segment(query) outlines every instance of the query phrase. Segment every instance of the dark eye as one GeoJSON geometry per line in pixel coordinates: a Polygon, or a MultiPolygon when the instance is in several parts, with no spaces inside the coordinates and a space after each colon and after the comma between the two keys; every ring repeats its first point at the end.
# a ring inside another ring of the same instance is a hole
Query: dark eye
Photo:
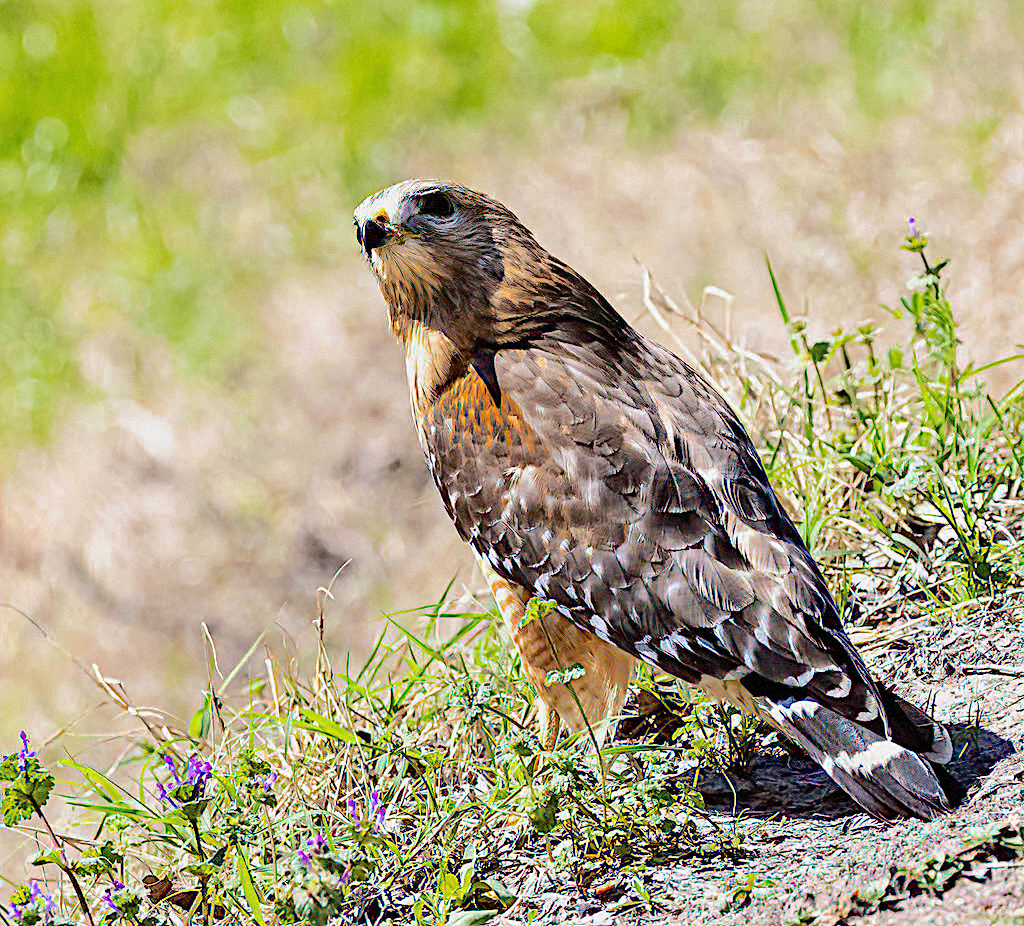
{"type": "Polygon", "coordinates": [[[444,192],[434,191],[419,198],[419,211],[421,215],[443,218],[450,217],[454,212],[454,205],[451,199],[444,192]]]}

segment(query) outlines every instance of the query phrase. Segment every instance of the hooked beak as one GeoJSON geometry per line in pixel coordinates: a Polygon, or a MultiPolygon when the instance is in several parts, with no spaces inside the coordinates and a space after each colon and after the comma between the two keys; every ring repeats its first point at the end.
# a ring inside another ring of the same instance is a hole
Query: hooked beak
{"type": "Polygon", "coordinates": [[[382,211],[375,216],[356,223],[356,234],[357,240],[364,251],[367,258],[371,257],[372,251],[397,237],[397,230],[390,225],[387,214],[382,211]]]}

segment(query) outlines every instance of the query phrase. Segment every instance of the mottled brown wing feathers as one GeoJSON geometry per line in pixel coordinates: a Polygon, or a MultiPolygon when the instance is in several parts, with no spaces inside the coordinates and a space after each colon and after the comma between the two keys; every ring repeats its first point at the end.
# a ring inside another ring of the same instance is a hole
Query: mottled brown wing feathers
{"type": "Polygon", "coordinates": [[[839,621],[823,582],[772,492],[754,450],[724,402],[678,359],[633,335],[610,356],[607,342],[540,338],[530,346],[499,350],[489,358],[495,379],[489,384],[474,366],[438,399],[423,421],[424,439],[434,476],[459,531],[500,575],[555,601],[580,626],[684,678],[741,678],[753,694],[778,696],[798,687],[855,720],[882,725],[872,682],[842,638],[821,629],[839,621]]]}

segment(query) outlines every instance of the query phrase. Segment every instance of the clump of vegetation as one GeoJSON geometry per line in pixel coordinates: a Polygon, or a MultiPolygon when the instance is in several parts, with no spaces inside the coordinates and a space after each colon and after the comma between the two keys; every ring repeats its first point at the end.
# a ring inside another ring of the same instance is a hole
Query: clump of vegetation
{"type": "Polygon", "coordinates": [[[646,276],[645,302],[650,312],[676,340],[677,347],[726,393],[760,448],[770,479],[798,524],[805,542],[831,577],[839,603],[857,611],[896,596],[936,618],[955,615],[958,608],[1024,585],[1024,548],[1015,538],[1022,516],[1021,490],[1024,462],[1024,381],[1019,381],[999,399],[990,394],[984,375],[995,367],[1024,361],[1021,353],[978,367],[960,361],[956,319],[941,276],[949,261],[932,264],[926,255],[927,239],[911,218],[903,249],[919,256],[923,271],[912,278],[899,307],[882,307],[903,332],[902,338],[870,321],[812,342],[807,319],[792,315],[768,265],[778,306],[792,349],[792,361],[779,361],[735,346],[699,311],[680,308],[646,276]],[[697,357],[669,323],[671,316],[691,320],[701,346],[697,357]]]}
{"type": "Polygon", "coordinates": [[[8,917],[27,926],[70,919],[154,924],[201,917],[206,924],[229,915],[251,922],[448,922],[453,911],[477,910],[476,923],[511,906],[522,893],[530,862],[541,862],[584,886],[608,871],[661,858],[738,852],[737,837],[710,822],[692,785],[696,765],[693,749],[619,742],[588,756],[586,736],[566,739],[552,752],[542,751],[526,720],[532,698],[491,614],[454,615],[434,609],[422,638],[389,621],[396,642],[380,640],[371,660],[356,674],[332,671],[325,655],[310,682],[287,677],[275,666],[239,706],[221,690],[212,691],[187,731],[156,728],[115,776],[64,759],[82,778],[87,792],[67,799],[94,825],[89,835],[59,835],[49,824],[46,807],[55,778],[25,746],[0,767],[5,825],[42,824],[49,842],[30,862],[64,874],[59,885],[34,881],[11,897],[8,917]],[[443,644],[427,642],[452,617],[463,623],[443,644]]]}
{"type": "MultiPolygon", "coordinates": [[[[60,827],[49,817],[56,780],[22,734],[22,747],[0,763],[3,823],[36,840],[38,877],[15,890],[0,909],[0,921],[28,926],[68,923],[152,925],[189,922],[481,924],[501,913],[527,921],[536,913],[529,899],[550,886],[573,884],[602,898],[613,909],[672,907],[650,887],[644,873],[666,859],[736,856],[743,852],[743,832],[706,812],[696,785],[700,767],[743,768],[764,744],[759,727],[644,668],[638,704],[659,703],[668,723],[624,722],[618,736],[594,750],[590,730],[544,751],[531,730],[532,693],[494,614],[449,614],[441,603],[415,620],[391,618],[363,668],[333,668],[321,635],[318,662],[308,678],[297,678],[269,659],[266,674],[237,691],[245,660],[223,679],[213,669],[205,700],[186,729],[150,722],[119,693],[120,706],[144,723],[146,731],[109,773],[66,758],[59,763],[81,779],[62,794],[78,818],[60,827]]],[[[908,326],[903,343],[869,323],[813,342],[776,287],[778,307],[791,338],[793,362],[778,362],[732,345],[700,312],[688,316],[647,278],[646,303],[653,316],[674,334],[670,316],[691,317],[703,345],[699,356],[679,345],[732,400],[760,440],[766,465],[851,616],[871,628],[882,605],[900,599],[895,618],[953,622],[1000,596],[1023,595],[1024,552],[1017,538],[1022,518],[1024,383],[996,399],[985,390],[983,372],[959,361],[955,319],[941,278],[946,264],[929,262],[925,238],[912,223],[905,245],[924,265],[892,319],[908,326]]],[[[768,887],[742,877],[726,900],[737,908],[768,887]]],[[[558,678],[571,684],[576,669],[566,666],[558,678]]]]}

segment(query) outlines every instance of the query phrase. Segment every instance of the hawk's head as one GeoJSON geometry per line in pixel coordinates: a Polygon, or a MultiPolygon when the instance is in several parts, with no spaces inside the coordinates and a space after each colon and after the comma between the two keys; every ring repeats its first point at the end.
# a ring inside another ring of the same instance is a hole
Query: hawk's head
{"type": "Polygon", "coordinates": [[[402,337],[414,321],[441,331],[461,348],[470,349],[483,342],[497,344],[519,340],[539,327],[551,327],[559,318],[615,314],[599,294],[583,278],[545,251],[511,211],[490,197],[454,183],[432,180],[407,180],[368,197],[355,210],[356,235],[387,302],[393,328],[402,337]]]}
{"type": "Polygon", "coordinates": [[[447,328],[458,327],[459,316],[472,315],[478,326],[505,277],[506,252],[513,241],[542,253],[534,240],[512,213],[493,199],[453,183],[431,180],[408,180],[368,197],[355,210],[356,235],[389,307],[392,322],[398,329],[407,318],[447,328]]]}

